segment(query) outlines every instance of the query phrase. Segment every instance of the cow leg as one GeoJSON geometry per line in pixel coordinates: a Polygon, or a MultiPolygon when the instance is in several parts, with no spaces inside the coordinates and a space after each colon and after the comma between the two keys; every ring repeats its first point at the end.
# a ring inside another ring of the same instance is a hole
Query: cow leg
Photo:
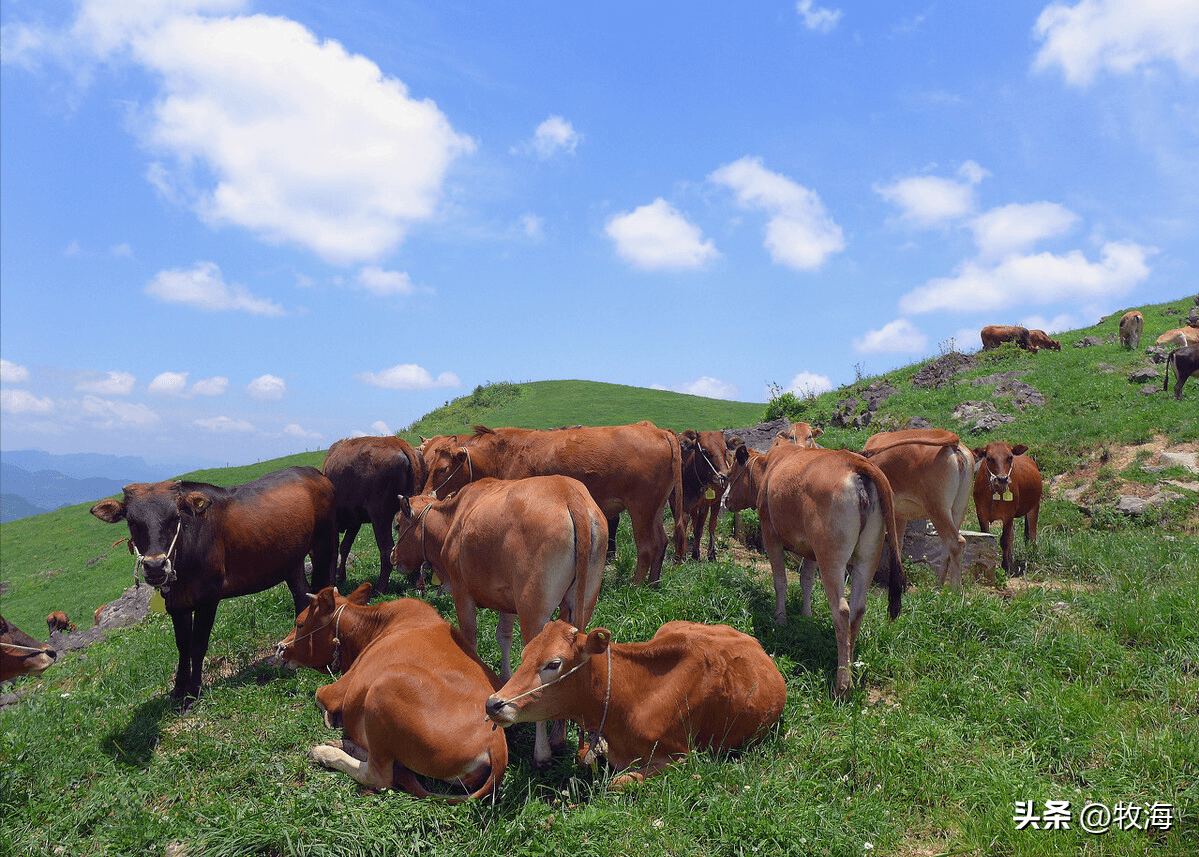
{"type": "MultiPolygon", "coordinates": [[[[938,586],[948,585],[955,591],[961,589],[961,562],[966,542],[951,519],[945,515],[943,509],[930,510],[930,519],[942,542],[944,553],[938,572],[938,586]]],[[[906,522],[902,526],[897,522],[898,531],[902,536],[906,522]]]]}
{"type": "Polygon", "coordinates": [[[777,624],[786,625],[786,610],[785,606],[787,582],[786,577],[785,552],[781,541],[763,516],[761,529],[764,548],[768,556],[772,570],[776,600],[774,617],[777,624]]]}
{"type": "Polygon", "coordinates": [[[1029,511],[1025,517],[1024,532],[1026,543],[1035,541],[1039,514],[1039,505],[1029,511]]]}
{"type": "Polygon", "coordinates": [[[801,615],[809,617],[812,615],[811,606],[811,597],[817,566],[816,562],[813,558],[800,557],[800,575],[802,591],[802,600],[801,615]]]}
{"type": "Polygon", "coordinates": [[[384,765],[369,755],[366,760],[360,760],[350,755],[339,747],[327,744],[323,744],[312,748],[308,757],[322,766],[343,772],[365,787],[377,790],[389,788],[393,785],[392,768],[392,761],[389,757],[384,765]]]}
{"type": "Polygon", "coordinates": [[[715,536],[719,515],[719,504],[711,504],[706,507],[707,511],[708,550],[707,557],[709,562],[716,562],[715,536]]]}
{"type": "Polygon", "coordinates": [[[620,519],[620,512],[612,516],[607,519],[608,527],[608,537],[607,560],[613,559],[617,553],[616,537],[620,519]]]}
{"type": "Polygon", "coordinates": [[[1012,574],[1013,558],[1013,550],[1014,518],[1009,517],[1004,519],[1003,524],[1003,528],[1000,539],[1000,543],[1002,555],[1001,564],[1006,574],[1012,574]]]}
{"type": "Polygon", "coordinates": [[[372,520],[372,527],[380,556],[380,572],[378,580],[374,588],[374,594],[379,595],[386,594],[392,570],[391,553],[394,546],[391,529],[391,523],[388,519],[377,522],[372,520]]]}
{"type": "Polygon", "coordinates": [[[636,569],[633,581],[634,585],[641,585],[648,578],[650,585],[657,584],[660,578],[661,569],[669,542],[659,510],[657,515],[652,514],[648,515],[640,514],[636,516],[630,511],[636,548],[638,556],[636,569]]]}
{"type": "Polygon", "coordinates": [[[217,610],[218,600],[214,600],[198,604],[194,612],[193,639],[191,652],[192,666],[188,690],[188,697],[198,698],[202,681],[202,671],[204,659],[208,648],[217,610]]]}
{"type": "MultiPolygon", "coordinates": [[[[293,605],[297,616],[312,603],[309,598],[310,591],[308,580],[305,574],[302,558],[288,573],[285,580],[293,598],[293,605]]],[[[314,557],[314,578],[316,566],[314,557]]]]}
{"type": "MultiPolygon", "coordinates": [[[[360,530],[360,523],[355,522],[349,525],[340,544],[336,579],[338,583],[344,583],[346,580],[346,568],[349,554],[352,546],[360,530]]],[[[315,561],[314,559],[314,578],[315,576],[315,561]]]]}
{"type": "Polygon", "coordinates": [[[699,559],[705,513],[704,507],[701,506],[698,511],[689,514],[692,532],[692,543],[690,547],[690,554],[692,559],[696,561],[700,560],[699,559]]]}
{"type": "Polygon", "coordinates": [[[170,610],[178,654],[178,662],[172,694],[172,698],[177,702],[182,702],[189,684],[191,664],[190,653],[192,638],[193,621],[192,610],[170,610]]]}
{"type": "Polygon", "coordinates": [[[330,728],[340,728],[343,724],[343,714],[346,686],[342,684],[342,680],[338,679],[330,684],[318,688],[315,695],[317,706],[322,715],[325,725],[330,728]]]}
{"type": "MultiPolygon", "coordinates": [[[[514,635],[514,626],[517,614],[511,613],[500,613],[497,623],[495,634],[496,641],[501,651],[501,664],[500,677],[501,681],[506,682],[510,679],[512,674],[511,665],[511,651],[514,635]]],[[[526,633],[526,630],[522,622],[522,639],[529,641],[535,634],[531,636],[526,633]]]]}

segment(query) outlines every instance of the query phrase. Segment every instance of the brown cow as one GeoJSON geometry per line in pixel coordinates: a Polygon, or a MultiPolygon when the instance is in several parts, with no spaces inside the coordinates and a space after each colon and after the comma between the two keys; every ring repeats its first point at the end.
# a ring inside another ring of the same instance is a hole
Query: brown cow
{"type": "Polygon", "coordinates": [[[975,476],[973,494],[981,531],[988,532],[992,521],[1002,521],[1003,527],[1000,539],[1003,569],[1010,574],[1013,567],[1012,550],[1014,518],[1025,518],[1024,530],[1026,542],[1035,541],[1037,522],[1042,491],[1042,479],[1038,467],[1025,453],[1028,448],[1024,443],[1014,446],[1002,441],[993,441],[985,446],[972,449],[973,455],[980,465],[975,476]]]}
{"type": "Polygon", "coordinates": [[[904,533],[908,520],[929,518],[941,538],[944,548],[944,559],[938,571],[938,584],[961,588],[961,560],[966,541],[959,533],[969,503],[974,477],[974,459],[970,451],[954,433],[938,429],[913,429],[878,433],[868,439],[862,453],[884,472],[892,488],[895,511],[897,533],[904,533]]]}
{"type": "Polygon", "coordinates": [[[779,720],[786,700],[786,686],[778,669],[757,640],[726,625],[705,625],[675,620],[662,626],[648,643],[615,644],[610,631],[601,627],[585,634],[564,621],[554,621],[524,648],[518,672],[486,704],[487,716],[499,725],[562,718],[573,720],[588,734],[586,746],[580,749],[580,764],[604,754],[610,766],[622,772],[610,785],[617,787],[656,775],[671,763],[697,748],[716,750],[735,749],[759,736],[779,720]]]}
{"type": "Polygon", "coordinates": [[[1181,400],[1183,387],[1188,378],[1193,374],[1199,373],[1199,346],[1186,346],[1173,351],[1167,358],[1163,389],[1168,392],[1170,368],[1174,368],[1176,379],[1174,394],[1176,400],[1181,400]]]}
{"type": "Polygon", "coordinates": [[[1168,345],[1177,345],[1182,346],[1199,345],[1199,328],[1187,326],[1167,331],[1159,336],[1156,340],[1155,344],[1159,346],[1168,345]]]}
{"type": "MultiPolygon", "coordinates": [[[[675,494],[675,504],[681,503],[681,452],[677,435],[646,420],[633,425],[536,430],[476,426],[473,436],[439,436],[422,444],[429,474],[424,491],[443,496],[474,479],[488,476],[505,479],[555,474],[573,477],[584,484],[607,518],[628,510],[638,554],[633,583],[658,582],[668,542],[662,521],[664,508],[675,494]]],[[[676,535],[685,525],[682,514],[675,517],[676,535]]]]}
{"type": "Polygon", "coordinates": [[[981,329],[980,336],[984,351],[993,349],[1005,342],[1014,342],[1021,348],[1034,354],[1037,350],[1036,346],[1031,342],[1031,335],[1028,329],[1022,326],[988,325],[981,329]]]}
{"type": "MultiPolygon", "coordinates": [[[[683,501],[686,517],[690,521],[693,537],[690,556],[698,561],[705,519],[708,519],[708,561],[716,561],[715,535],[722,495],[727,484],[728,462],[725,440],[722,431],[702,431],[686,430],[679,436],[682,455],[682,475],[683,501]]],[[[675,542],[675,559],[681,559],[686,554],[686,533],[684,528],[682,544],[675,542]]],[[[680,533],[676,527],[676,536],[680,533]]]]}
{"type": "Polygon", "coordinates": [[[226,488],[197,482],[134,483],[125,487],[123,502],[108,498],[92,506],[91,514],[108,523],[128,521],[130,550],[137,556],[135,573],[144,570],[146,582],[160,590],[173,623],[179,658],[172,696],[186,707],[200,694],[202,667],[220,599],[259,592],[285,581],[291,591],[297,615],[307,606],[309,587],[304,565],[305,555],[312,553],[313,585],[319,589],[330,584],[337,553],[336,499],[333,485],[314,467],[289,467],[266,475],[251,482],[226,488]]]}
{"type": "Polygon", "coordinates": [[[48,631],[51,635],[54,631],[69,632],[76,630],[76,626],[70,622],[67,614],[63,611],[54,611],[46,617],[48,631]]]}
{"type": "MultiPolygon", "coordinates": [[[[472,650],[477,650],[477,610],[480,606],[501,612],[496,634],[502,657],[501,677],[506,680],[511,674],[510,656],[514,618],[519,617],[522,639],[530,642],[559,608],[561,617],[585,626],[597,602],[604,567],[607,542],[607,520],[584,486],[573,478],[554,475],[507,481],[487,477],[465,485],[459,492],[441,501],[427,495],[402,500],[396,520],[397,537],[392,559],[398,568],[413,570],[428,562],[451,590],[459,625],[472,650]]],[[[561,725],[548,742],[544,727],[538,726],[534,758],[539,767],[550,763],[553,750],[566,746],[561,725]]]]}
{"type": "Polygon", "coordinates": [[[797,421],[792,423],[790,430],[779,431],[772,442],[772,446],[788,443],[796,444],[803,448],[812,449],[821,448],[815,441],[824,433],[822,428],[814,428],[807,422],[797,421]]]}
{"type": "Polygon", "coordinates": [[[372,589],[366,582],[345,599],[331,586],[310,597],[312,603],[299,615],[292,633],[278,645],[278,655],[290,666],[344,672],[341,678],[317,690],[317,702],[328,727],[343,726],[347,739],[315,746],[309,756],[321,765],[342,771],[369,789],[398,787],[418,797],[431,797],[416,777],[420,775],[462,785],[470,794],[448,798],[453,802],[495,793],[507,764],[506,737],[478,714],[489,696],[502,682],[472,651],[460,632],[443,619],[431,605],[411,597],[366,607],[372,589]]]}
{"type": "Polygon", "coordinates": [[[0,616],[0,681],[5,681],[23,675],[36,675],[42,673],[55,662],[56,652],[50,645],[42,643],[24,632],[0,616]]]}
{"type": "Polygon", "coordinates": [[[393,547],[392,524],[399,507],[399,495],[411,496],[421,492],[427,476],[421,454],[405,441],[395,436],[340,439],[329,448],[322,470],[337,490],[337,528],[345,533],[340,546],[337,576],[339,582],[345,582],[347,557],[362,524],[371,523],[380,557],[380,572],[375,592],[382,594],[387,590],[392,569],[390,555],[393,547]]]}
{"type": "Polygon", "coordinates": [[[772,447],[765,455],[737,446],[726,503],[731,510],[757,508],[764,547],[770,559],[776,596],[775,620],[785,625],[786,570],[784,550],[789,550],[805,559],[800,574],[804,590],[803,615],[809,615],[813,559],[819,568],[838,641],[837,693],[844,698],[853,686],[851,667],[854,646],[865,611],[867,593],[876,569],[889,588],[889,617],[898,617],[906,581],[900,556],[891,487],[882,471],[863,456],[844,450],[808,449],[788,444],[772,447]],[[851,604],[845,597],[845,584],[852,564],[851,604]]]}
{"type": "Polygon", "coordinates": [[[1144,325],[1144,317],[1139,311],[1131,310],[1123,315],[1119,323],[1119,336],[1121,345],[1128,350],[1133,350],[1139,347],[1144,325]]]}
{"type": "Polygon", "coordinates": [[[1041,350],[1048,350],[1061,351],[1061,346],[1060,341],[1052,339],[1044,330],[1038,329],[1029,330],[1029,341],[1032,347],[1030,350],[1034,351],[1041,350]]]}

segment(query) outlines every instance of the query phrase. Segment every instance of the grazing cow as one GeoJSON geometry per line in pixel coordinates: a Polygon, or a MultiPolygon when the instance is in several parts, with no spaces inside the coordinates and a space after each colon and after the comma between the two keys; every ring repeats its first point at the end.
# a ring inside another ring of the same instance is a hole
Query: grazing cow
{"type": "Polygon", "coordinates": [[[390,555],[393,547],[392,524],[399,507],[399,495],[410,496],[421,493],[426,477],[423,458],[412,446],[396,436],[348,438],[337,441],[328,449],[322,470],[336,489],[338,530],[346,532],[340,546],[337,575],[338,582],[345,582],[347,557],[362,524],[371,523],[380,557],[380,573],[375,589],[380,594],[387,590],[392,569],[390,555]]]}
{"type": "Polygon", "coordinates": [[[975,476],[973,494],[981,532],[988,532],[992,521],[1002,521],[1003,527],[1000,542],[1002,553],[1002,568],[1010,575],[1013,567],[1012,548],[1014,518],[1025,518],[1024,530],[1026,542],[1035,541],[1037,522],[1042,491],[1042,479],[1038,467],[1025,453],[1028,448],[1024,443],[1014,446],[1002,441],[993,441],[985,446],[972,449],[973,455],[980,465],[975,476]]]}
{"type": "Polygon", "coordinates": [[[1038,350],[1031,340],[1031,335],[1028,329],[1022,326],[988,325],[981,329],[980,336],[984,351],[993,349],[1005,342],[1014,342],[1021,348],[1033,353],[1038,350]]]}
{"type": "MultiPolygon", "coordinates": [[[[700,431],[686,430],[679,437],[682,456],[682,484],[685,513],[690,522],[693,535],[691,557],[698,561],[705,518],[708,522],[708,561],[716,561],[715,534],[721,501],[727,481],[728,464],[725,440],[722,431],[700,431]]],[[[676,541],[675,550],[676,559],[681,559],[686,554],[686,533],[684,529],[682,544],[676,541]]],[[[676,536],[680,533],[676,527],[676,536]]]]}
{"type": "MultiPolygon", "coordinates": [[[[489,476],[504,479],[555,474],[570,476],[582,482],[608,519],[624,510],[629,512],[638,555],[633,583],[658,582],[668,542],[661,518],[668,502],[681,509],[681,452],[677,435],[646,420],[633,425],[535,430],[476,426],[473,436],[439,436],[422,444],[429,475],[424,490],[442,496],[477,478],[489,476]]],[[[681,514],[675,517],[676,537],[685,524],[681,514]]]]}
{"type": "MultiPolygon", "coordinates": [[[[523,641],[531,641],[559,608],[561,617],[585,626],[597,602],[603,572],[607,542],[607,520],[584,486],[573,478],[555,475],[512,480],[485,478],[467,484],[453,496],[438,501],[430,494],[402,500],[396,520],[397,537],[392,559],[398,568],[415,570],[427,561],[451,589],[459,626],[472,651],[477,647],[477,610],[480,606],[501,612],[496,634],[502,657],[501,677],[506,680],[511,674],[510,656],[514,619],[518,617],[523,641]]],[[[549,764],[553,751],[565,747],[564,731],[559,725],[549,741],[543,726],[538,726],[534,759],[539,766],[549,764]]]]}
{"type": "Polygon", "coordinates": [[[337,553],[336,499],[333,485],[314,467],[288,467],[245,484],[225,488],[197,482],[134,483],[125,487],[123,501],[108,498],[92,506],[91,514],[108,523],[128,521],[130,547],[148,583],[161,591],[173,624],[179,658],[172,696],[186,708],[200,695],[203,662],[220,599],[259,592],[285,581],[290,589],[297,614],[307,607],[309,588],[304,566],[305,555],[311,553],[313,585],[319,589],[330,584],[337,553]]]}
{"type": "Polygon", "coordinates": [[[502,684],[496,675],[473,653],[460,632],[443,619],[431,605],[410,597],[366,607],[372,589],[366,582],[348,597],[342,598],[332,586],[321,590],[297,619],[293,632],[278,645],[278,655],[290,666],[342,672],[342,677],[316,691],[317,702],[328,727],[343,726],[347,739],[315,746],[309,756],[321,765],[342,771],[369,789],[400,788],[418,797],[430,797],[416,774],[462,785],[469,794],[447,798],[453,802],[495,793],[507,764],[506,737],[478,715],[490,694],[502,684]]]}
{"type": "Polygon", "coordinates": [[[912,429],[877,433],[868,439],[862,453],[886,475],[893,493],[897,533],[904,533],[907,521],[926,518],[931,520],[944,545],[944,559],[938,571],[938,584],[961,588],[961,560],[966,541],[959,533],[969,504],[974,478],[974,459],[971,452],[954,433],[938,429],[912,429]]]}
{"type": "Polygon", "coordinates": [[[1199,373],[1199,346],[1192,345],[1179,348],[1172,352],[1167,359],[1163,390],[1169,391],[1169,375],[1171,367],[1175,369],[1176,380],[1174,394],[1176,400],[1181,400],[1183,387],[1188,378],[1193,374],[1199,373]]]}
{"type": "Polygon", "coordinates": [[[698,748],[718,751],[738,748],[762,734],[780,719],[786,697],[785,683],[776,665],[754,638],[725,625],[705,625],[675,620],[662,626],[648,643],[615,644],[610,631],[601,627],[585,634],[562,620],[551,623],[523,649],[521,668],[485,705],[488,718],[506,728],[513,723],[568,718],[588,734],[586,746],[580,748],[580,764],[587,764],[600,755],[606,755],[609,765],[622,772],[610,785],[617,787],[658,774],[673,761],[698,748]]]}
{"type": "Polygon", "coordinates": [[[52,647],[33,638],[0,616],[0,681],[5,681],[21,675],[42,673],[55,662],[56,652],[52,647]]]}
{"type": "Polygon", "coordinates": [[[1155,344],[1159,346],[1170,345],[1188,346],[1193,345],[1199,345],[1199,328],[1188,326],[1169,330],[1159,336],[1156,340],[1155,344]]]}
{"type": "Polygon", "coordinates": [[[52,634],[54,631],[69,632],[76,630],[76,626],[70,622],[67,614],[63,611],[54,611],[46,617],[48,632],[52,634]]]}
{"type": "Polygon", "coordinates": [[[1121,345],[1128,350],[1133,350],[1139,347],[1144,325],[1144,317],[1139,311],[1131,310],[1123,315],[1119,323],[1119,336],[1121,345]]]}
{"type": "Polygon", "coordinates": [[[829,603],[838,645],[837,695],[847,696],[853,685],[851,668],[854,645],[864,616],[867,592],[876,572],[888,584],[890,618],[898,617],[906,581],[900,555],[891,488],[883,471],[862,456],[845,450],[805,449],[791,443],[773,447],[764,456],[741,445],[736,448],[726,503],[731,510],[757,508],[764,547],[770,559],[776,596],[775,621],[785,625],[786,572],[784,551],[788,549],[802,558],[801,576],[804,592],[803,613],[810,616],[810,595],[813,579],[812,560],[817,564],[829,603]],[[852,564],[851,602],[845,599],[845,584],[852,564]]]}
{"type": "Polygon", "coordinates": [[[1032,347],[1030,350],[1046,350],[1061,351],[1061,346],[1060,341],[1050,338],[1046,332],[1040,329],[1034,329],[1029,331],[1029,341],[1032,347]]]}

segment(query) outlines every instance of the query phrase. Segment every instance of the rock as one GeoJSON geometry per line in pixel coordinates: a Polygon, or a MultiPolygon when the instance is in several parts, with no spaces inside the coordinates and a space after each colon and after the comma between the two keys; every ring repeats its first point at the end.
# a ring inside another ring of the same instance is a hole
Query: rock
{"type": "Polygon", "coordinates": [[[919,388],[940,388],[952,382],[955,376],[975,365],[975,360],[971,357],[954,351],[946,354],[927,365],[913,375],[911,379],[913,385],[919,388]]]}
{"type": "MultiPolygon", "coordinates": [[[[1001,558],[998,545],[998,535],[969,531],[960,531],[966,542],[962,560],[962,572],[963,582],[970,579],[977,581],[983,580],[992,585],[995,581],[995,569],[999,567],[1001,558]]],[[[935,529],[926,518],[907,522],[902,551],[905,561],[927,564],[935,570],[940,570],[944,555],[943,544],[935,529]]]]}
{"type": "Polygon", "coordinates": [[[1103,340],[1101,338],[1092,336],[1087,336],[1073,345],[1077,348],[1097,346],[1103,344],[1103,340]]]}
{"type": "Polygon", "coordinates": [[[960,422],[967,422],[980,416],[996,413],[997,409],[993,403],[986,401],[967,401],[959,404],[952,413],[952,417],[960,422]]]}
{"type": "Polygon", "coordinates": [[[1159,457],[1159,462],[1166,467],[1184,467],[1190,472],[1199,474],[1199,453],[1187,452],[1162,452],[1159,457]]]}
{"type": "Polygon", "coordinates": [[[1188,326],[1199,327],[1199,305],[1191,309],[1186,318],[1186,323],[1188,326]]]}
{"type": "Polygon", "coordinates": [[[1129,381],[1135,383],[1141,383],[1159,380],[1163,377],[1160,372],[1152,367],[1146,367],[1135,371],[1127,377],[1129,381]]]}
{"type": "Polygon", "coordinates": [[[1122,496],[1116,504],[1116,511],[1120,513],[1131,517],[1135,517],[1143,514],[1150,504],[1145,500],[1137,497],[1129,496],[1122,496]]]}
{"type": "Polygon", "coordinates": [[[780,418],[751,427],[735,429],[725,429],[723,432],[726,442],[733,437],[739,437],[747,447],[758,452],[766,452],[772,444],[779,431],[789,430],[792,424],[785,416],[780,418]]]}
{"type": "Polygon", "coordinates": [[[908,429],[925,429],[933,427],[931,423],[925,418],[918,416],[913,416],[906,427],[908,429]]]}
{"type": "Polygon", "coordinates": [[[1161,346],[1151,346],[1145,349],[1145,353],[1149,358],[1152,363],[1158,364],[1165,363],[1170,353],[1173,349],[1161,346]]]}
{"type": "Polygon", "coordinates": [[[1015,417],[1007,414],[996,413],[982,417],[971,426],[970,431],[974,433],[980,433],[994,430],[1002,425],[1010,424],[1015,422],[1015,417]]]}
{"type": "Polygon", "coordinates": [[[1139,391],[1140,395],[1147,396],[1155,395],[1164,391],[1157,384],[1150,384],[1142,387],[1139,391]]]}
{"type": "Polygon", "coordinates": [[[898,389],[884,380],[879,380],[869,385],[863,394],[863,398],[866,400],[867,410],[872,412],[876,411],[881,403],[894,394],[898,393],[898,389]]]}

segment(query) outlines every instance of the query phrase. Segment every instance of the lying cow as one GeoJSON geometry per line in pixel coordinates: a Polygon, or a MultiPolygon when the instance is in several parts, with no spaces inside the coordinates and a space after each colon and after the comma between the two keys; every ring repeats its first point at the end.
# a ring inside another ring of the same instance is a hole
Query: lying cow
{"type": "Polygon", "coordinates": [[[1159,346],[1170,345],[1188,346],[1195,345],[1199,345],[1199,328],[1188,326],[1169,330],[1159,336],[1156,340],[1155,344],[1159,346]]]}
{"type": "Polygon", "coordinates": [[[1022,326],[988,325],[981,329],[980,336],[984,351],[993,349],[1005,342],[1014,342],[1021,348],[1035,354],[1037,348],[1031,341],[1031,335],[1028,329],[1022,326]]]}
{"type": "Polygon", "coordinates": [[[717,751],[738,748],[762,734],[780,719],[786,699],[786,686],[778,669],[757,640],[726,625],[705,625],[675,620],[662,626],[648,643],[615,644],[610,631],[601,627],[585,634],[561,620],[548,624],[523,650],[521,667],[486,703],[486,716],[499,725],[564,718],[575,721],[588,736],[579,753],[582,765],[603,754],[620,775],[610,783],[614,788],[654,776],[671,763],[697,748],[717,751]]]}
{"type": "Polygon", "coordinates": [[[1188,378],[1193,374],[1199,373],[1199,346],[1192,345],[1179,348],[1169,354],[1167,359],[1163,390],[1169,391],[1169,375],[1172,366],[1175,372],[1176,380],[1174,394],[1176,400],[1181,400],[1183,387],[1188,378]]]}
{"type": "Polygon", "coordinates": [[[52,647],[37,640],[24,632],[0,616],[0,681],[5,681],[23,675],[36,675],[42,673],[55,662],[56,652],[52,647]]]}
{"type": "Polygon", "coordinates": [[[1121,345],[1128,350],[1138,349],[1144,327],[1144,317],[1139,311],[1131,310],[1123,315],[1119,323],[1119,337],[1121,345]]]}
{"type": "Polygon", "coordinates": [[[818,566],[834,623],[838,647],[837,694],[846,697],[853,686],[852,674],[853,650],[865,610],[867,592],[876,573],[888,585],[890,618],[898,617],[906,581],[901,561],[891,486],[881,470],[862,456],[843,450],[807,449],[783,443],[763,455],[740,445],[736,448],[726,504],[732,512],[755,507],[759,515],[763,545],[770,559],[776,596],[775,621],[785,625],[786,572],[784,551],[789,550],[802,558],[803,614],[810,615],[810,595],[814,576],[812,562],[818,566]],[[845,598],[845,585],[852,564],[851,601],[845,598]]]}
{"type": "Polygon", "coordinates": [[[70,632],[76,630],[76,626],[70,622],[67,614],[63,611],[54,611],[48,615],[46,619],[49,633],[52,634],[56,631],[65,632],[70,632]]]}
{"type": "Polygon", "coordinates": [[[328,727],[344,727],[346,739],[314,747],[309,756],[321,765],[342,771],[369,789],[400,788],[418,797],[431,797],[416,775],[462,785],[469,794],[448,799],[454,802],[495,793],[508,763],[505,734],[489,725],[479,713],[491,693],[502,684],[496,675],[475,655],[460,632],[443,619],[431,605],[411,597],[366,607],[372,589],[366,582],[345,599],[332,587],[321,590],[297,619],[292,633],[278,645],[278,656],[290,666],[343,672],[342,677],[316,691],[317,702],[328,727]]]}
{"type": "Polygon", "coordinates": [[[938,572],[938,585],[949,584],[954,590],[961,587],[961,562],[966,540],[959,534],[971,495],[974,477],[974,458],[955,433],[937,429],[912,429],[877,433],[868,439],[863,452],[886,476],[893,493],[897,533],[904,533],[908,521],[925,518],[931,521],[943,543],[944,557],[938,572]]]}
{"type": "MultiPolygon", "coordinates": [[[[413,571],[427,561],[451,590],[459,626],[472,651],[477,651],[477,608],[484,607],[501,612],[495,635],[502,655],[501,677],[506,680],[512,673],[510,657],[514,621],[518,616],[523,641],[532,640],[558,609],[562,618],[583,626],[589,620],[598,599],[607,548],[607,520],[580,481],[564,476],[540,476],[510,481],[487,478],[471,482],[451,497],[439,501],[428,495],[402,499],[396,521],[397,537],[392,559],[397,568],[413,571]]],[[[538,726],[534,758],[539,767],[548,764],[554,751],[566,747],[560,724],[549,741],[543,726],[538,726]]]]}
{"type": "Polygon", "coordinates": [[[1061,351],[1061,346],[1060,341],[1052,339],[1044,330],[1038,329],[1029,330],[1029,340],[1032,351],[1045,350],[1061,351]]]}
{"type": "MultiPolygon", "coordinates": [[[[724,437],[722,431],[702,431],[686,430],[679,436],[682,455],[682,479],[683,501],[686,517],[690,522],[693,538],[690,552],[692,559],[698,560],[703,529],[706,519],[708,534],[708,561],[716,561],[715,534],[721,502],[727,482],[728,465],[724,437]]],[[[675,551],[676,559],[681,559],[686,554],[686,531],[683,530],[681,544],[676,540],[675,551]]],[[[676,527],[676,538],[680,533],[676,527]]]]}
{"type": "Polygon", "coordinates": [[[992,521],[1002,521],[1003,527],[1000,539],[1003,570],[1011,575],[1013,565],[1013,540],[1014,518],[1025,517],[1024,531],[1026,543],[1035,541],[1042,489],[1042,478],[1038,467],[1025,453],[1028,448],[1024,443],[1014,446],[1002,441],[993,441],[985,446],[972,449],[973,455],[980,464],[975,477],[973,494],[981,532],[988,532],[992,521]]]}
{"type": "Polygon", "coordinates": [[[160,590],[173,623],[179,657],[172,697],[186,708],[200,693],[203,663],[220,599],[259,592],[285,581],[291,591],[297,614],[307,606],[309,587],[304,564],[305,556],[311,552],[313,585],[318,589],[330,585],[337,553],[336,499],[333,485],[313,467],[288,467],[245,484],[225,488],[197,482],[136,483],[124,487],[124,500],[106,499],[92,506],[91,514],[108,523],[128,521],[130,550],[137,556],[136,573],[144,570],[146,582],[160,590]]]}
{"type": "Polygon", "coordinates": [[[338,582],[345,582],[347,557],[363,523],[371,524],[380,556],[380,572],[375,591],[382,593],[387,590],[392,569],[390,554],[393,547],[392,524],[399,507],[399,495],[411,496],[421,492],[426,476],[423,458],[411,445],[398,437],[368,437],[341,439],[329,447],[322,470],[336,489],[338,530],[346,532],[340,546],[337,575],[338,582]]]}

